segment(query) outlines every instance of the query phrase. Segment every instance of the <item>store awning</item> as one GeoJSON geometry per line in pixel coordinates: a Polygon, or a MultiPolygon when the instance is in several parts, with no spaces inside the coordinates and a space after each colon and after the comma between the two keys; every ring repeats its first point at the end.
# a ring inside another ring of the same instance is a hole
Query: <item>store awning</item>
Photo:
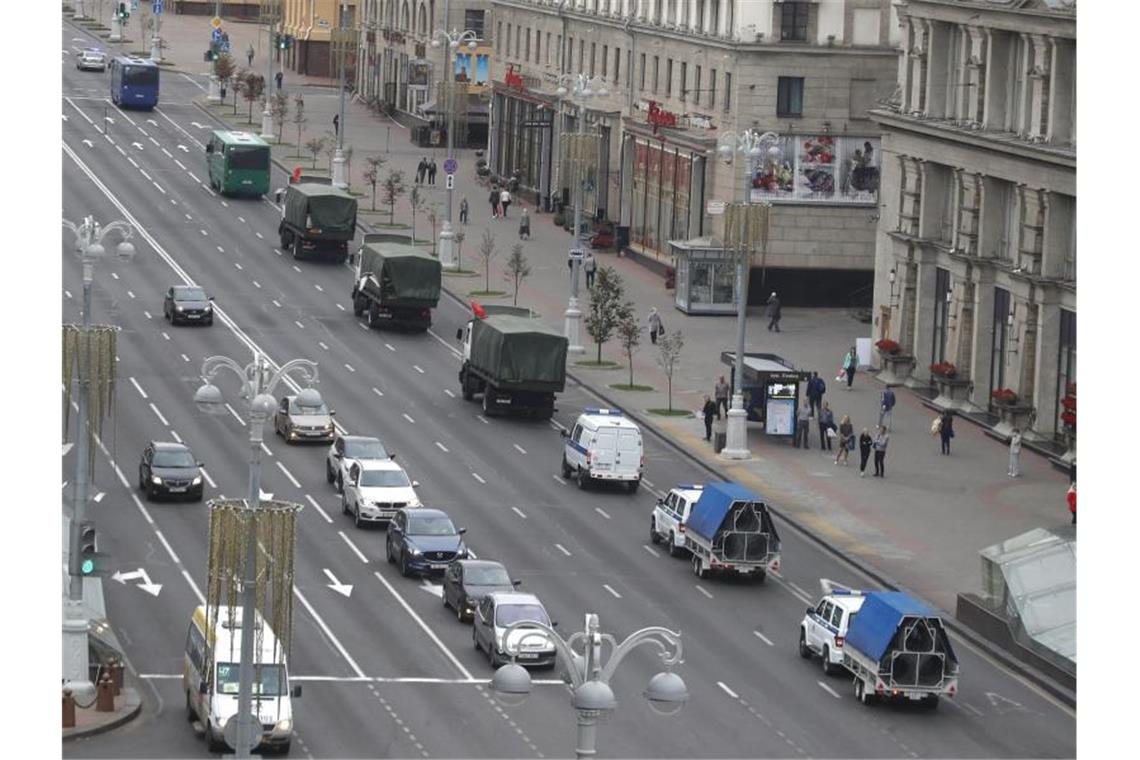
{"type": "MultiPolygon", "coordinates": [[[[489,104],[478,97],[479,96],[468,96],[467,111],[468,121],[472,116],[485,118],[489,117],[489,104]]],[[[421,107],[421,111],[428,116],[434,116],[438,114],[436,107],[436,99],[430,99],[421,107]]]]}

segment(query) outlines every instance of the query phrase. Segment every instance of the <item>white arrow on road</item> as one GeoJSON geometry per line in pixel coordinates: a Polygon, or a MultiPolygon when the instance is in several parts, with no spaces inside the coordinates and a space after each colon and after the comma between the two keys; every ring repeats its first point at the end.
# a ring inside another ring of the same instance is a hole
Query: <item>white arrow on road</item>
{"type": "Polygon", "coordinates": [[[107,123],[114,124],[114,118],[109,116],[105,116],[104,118],[107,123]]]}
{"type": "Polygon", "coordinates": [[[61,114],[63,119],[65,122],[69,121],[69,119],[67,115],[65,114],[61,114]]]}
{"type": "Polygon", "coordinates": [[[441,585],[432,584],[425,579],[420,589],[432,594],[441,599],[443,595],[443,590],[441,585]]]}
{"type": "Polygon", "coordinates": [[[85,139],[81,142],[85,145],[90,148],[93,147],[93,142],[89,139],[85,139]]]}
{"type": "Polygon", "coordinates": [[[147,121],[149,123],[156,127],[158,126],[158,122],[154,119],[152,118],[148,118],[147,121]]]}
{"type": "Polygon", "coordinates": [[[325,567],[324,572],[328,578],[333,583],[327,584],[328,587],[348,598],[351,594],[353,587],[351,584],[344,584],[340,583],[333,573],[325,567]]]}
{"type": "Polygon", "coordinates": [[[141,578],[144,582],[137,585],[138,588],[147,592],[156,597],[159,595],[162,585],[152,583],[144,568],[140,568],[134,572],[124,573],[119,571],[114,574],[112,578],[122,584],[126,584],[126,581],[141,578]]]}
{"type": "Polygon", "coordinates": [[[192,121],[191,124],[195,127],[200,129],[204,129],[208,127],[208,125],[201,124],[195,121],[192,121]]]}
{"type": "Polygon", "coordinates": [[[135,147],[140,150],[143,150],[143,146],[141,143],[137,142],[133,142],[131,146],[135,147]]]}
{"type": "Polygon", "coordinates": [[[183,152],[189,152],[189,150],[187,146],[178,143],[177,148],[183,152]]]}

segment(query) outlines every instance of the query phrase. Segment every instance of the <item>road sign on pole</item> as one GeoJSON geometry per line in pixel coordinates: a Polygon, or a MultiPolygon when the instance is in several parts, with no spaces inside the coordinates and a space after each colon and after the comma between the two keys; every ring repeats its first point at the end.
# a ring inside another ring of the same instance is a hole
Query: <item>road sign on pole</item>
{"type": "Polygon", "coordinates": [[[223,23],[220,17],[215,16],[211,20],[210,25],[216,30],[220,29],[223,23]]]}
{"type": "Polygon", "coordinates": [[[152,10],[155,15],[161,15],[163,12],[163,4],[162,0],[154,0],[152,10]]]}
{"type": "Polygon", "coordinates": [[[447,158],[443,163],[443,168],[445,173],[450,175],[456,173],[458,168],[458,161],[454,158],[447,158]]]}
{"type": "Polygon", "coordinates": [[[446,174],[445,189],[450,190],[454,190],[454,174],[446,174]]]}

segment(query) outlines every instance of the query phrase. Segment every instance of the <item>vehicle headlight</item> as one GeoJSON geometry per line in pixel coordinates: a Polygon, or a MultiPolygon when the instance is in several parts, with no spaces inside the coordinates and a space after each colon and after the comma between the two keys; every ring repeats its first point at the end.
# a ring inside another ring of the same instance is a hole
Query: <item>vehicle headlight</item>
{"type": "Polygon", "coordinates": [[[291,719],[283,719],[275,724],[275,729],[282,732],[286,732],[290,731],[292,727],[292,723],[291,719]]]}
{"type": "Polygon", "coordinates": [[[152,484],[157,485],[161,485],[163,482],[162,478],[154,474],[151,479],[152,484]]]}
{"type": "Polygon", "coordinates": [[[461,545],[458,551],[458,557],[464,559],[468,558],[468,550],[465,546],[461,545]]]}
{"type": "Polygon", "coordinates": [[[182,312],[183,311],[183,307],[179,306],[175,306],[175,310],[178,312],[182,312]]]}
{"type": "Polygon", "coordinates": [[[204,308],[204,311],[209,312],[213,311],[212,310],[212,305],[210,304],[206,304],[204,308]]]}
{"type": "Polygon", "coordinates": [[[414,556],[418,556],[422,554],[421,550],[413,545],[408,547],[410,553],[414,556]]]}
{"type": "Polygon", "coordinates": [[[196,486],[201,484],[202,480],[202,476],[200,475],[195,477],[192,481],[192,485],[196,486]]]}
{"type": "Polygon", "coordinates": [[[423,507],[422,502],[417,498],[412,498],[407,503],[409,507],[423,507]]]}

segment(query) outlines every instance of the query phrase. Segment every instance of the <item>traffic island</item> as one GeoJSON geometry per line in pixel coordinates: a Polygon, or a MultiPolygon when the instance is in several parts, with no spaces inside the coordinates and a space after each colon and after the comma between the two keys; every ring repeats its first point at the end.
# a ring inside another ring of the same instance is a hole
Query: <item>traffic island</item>
{"type": "Polygon", "coordinates": [[[74,721],[68,721],[68,707],[64,706],[64,726],[62,730],[63,742],[98,734],[115,729],[140,715],[142,704],[138,691],[134,687],[124,686],[118,695],[113,697],[112,710],[103,712],[98,709],[97,698],[92,698],[89,703],[80,703],[77,699],[74,704],[74,721]],[[68,727],[69,722],[74,724],[68,727]]]}

